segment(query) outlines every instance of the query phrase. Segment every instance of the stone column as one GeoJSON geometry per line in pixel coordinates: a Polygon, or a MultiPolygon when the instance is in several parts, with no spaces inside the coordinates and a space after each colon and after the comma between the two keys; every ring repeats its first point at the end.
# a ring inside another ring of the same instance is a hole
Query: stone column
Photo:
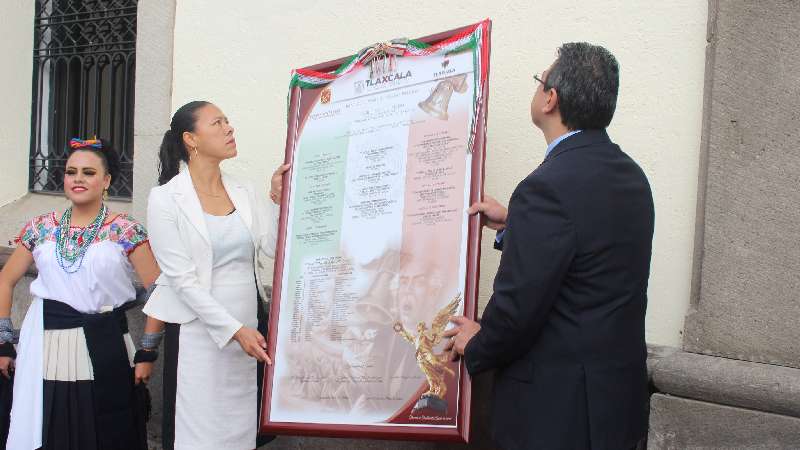
{"type": "Polygon", "coordinates": [[[161,141],[165,132],[169,127],[172,111],[171,99],[172,95],[174,27],[175,19],[175,0],[140,0],[138,4],[134,122],[134,148],[133,215],[142,221],[146,219],[146,202],[150,189],[157,183],[158,152],[161,141]]]}
{"type": "Polygon", "coordinates": [[[796,448],[800,443],[800,131],[800,3],[789,0],[749,1],[711,1],[709,5],[709,21],[703,141],[693,296],[685,327],[683,349],[654,363],[653,382],[659,392],[652,397],[649,448],[796,448]]]}

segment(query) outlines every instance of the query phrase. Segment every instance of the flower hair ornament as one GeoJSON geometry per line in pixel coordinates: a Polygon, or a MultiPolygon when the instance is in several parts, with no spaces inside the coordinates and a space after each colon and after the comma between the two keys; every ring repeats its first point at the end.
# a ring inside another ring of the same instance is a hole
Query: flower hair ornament
{"type": "Polygon", "coordinates": [[[72,138],[69,144],[71,149],[75,150],[89,147],[100,150],[103,148],[102,141],[96,138],[93,139],[85,140],[77,138],[72,138]]]}

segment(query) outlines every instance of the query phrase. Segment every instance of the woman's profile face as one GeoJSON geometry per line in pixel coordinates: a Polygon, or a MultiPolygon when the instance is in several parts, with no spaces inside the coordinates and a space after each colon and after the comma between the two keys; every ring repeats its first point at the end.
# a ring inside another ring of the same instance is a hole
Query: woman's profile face
{"type": "Polygon", "coordinates": [[[187,144],[190,158],[196,157],[194,148],[197,148],[197,156],[218,160],[223,160],[235,157],[237,153],[236,142],[234,136],[234,129],[230,124],[228,119],[218,107],[212,104],[208,104],[195,112],[196,119],[194,132],[187,132],[184,136],[184,140],[187,144]]]}

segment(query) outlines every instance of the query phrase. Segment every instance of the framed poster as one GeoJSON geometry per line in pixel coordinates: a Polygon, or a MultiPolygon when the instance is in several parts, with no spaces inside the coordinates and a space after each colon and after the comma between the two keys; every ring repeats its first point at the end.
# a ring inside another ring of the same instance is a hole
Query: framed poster
{"type": "Polygon", "coordinates": [[[442,352],[442,335],[452,314],[476,318],[480,249],[480,218],[465,213],[470,204],[482,198],[491,22],[487,21],[416,40],[396,39],[371,46],[350,57],[294,71],[290,88],[286,158],[293,168],[285,175],[270,317],[268,352],[274,363],[265,372],[260,422],[263,433],[396,439],[469,441],[471,382],[462,362],[451,362],[442,352]]]}

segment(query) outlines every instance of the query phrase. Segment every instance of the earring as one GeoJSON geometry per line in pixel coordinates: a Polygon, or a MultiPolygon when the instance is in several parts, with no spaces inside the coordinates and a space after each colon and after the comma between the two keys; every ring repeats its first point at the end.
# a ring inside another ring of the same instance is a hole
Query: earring
{"type": "Polygon", "coordinates": [[[102,197],[104,201],[107,201],[108,199],[108,189],[104,189],[102,197]]]}
{"type": "Polygon", "coordinates": [[[194,156],[196,159],[198,155],[198,150],[196,146],[194,148],[193,146],[194,156]]]}

